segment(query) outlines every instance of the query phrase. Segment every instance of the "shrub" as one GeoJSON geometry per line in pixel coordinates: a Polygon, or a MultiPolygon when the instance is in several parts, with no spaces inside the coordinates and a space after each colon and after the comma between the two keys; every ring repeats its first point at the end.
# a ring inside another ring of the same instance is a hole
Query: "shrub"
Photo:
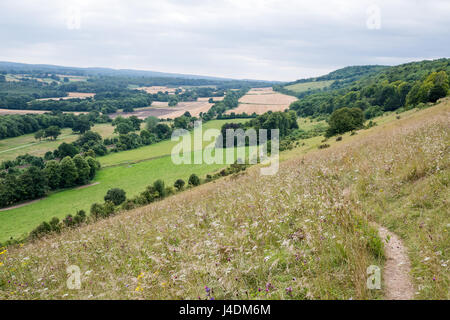
{"type": "Polygon", "coordinates": [[[342,136],[340,136],[336,138],[336,141],[342,141],[343,137],[342,139],[342,136]]]}
{"type": "Polygon", "coordinates": [[[328,144],[322,144],[317,147],[320,149],[324,149],[330,147],[330,145],[328,144]]]}
{"type": "Polygon", "coordinates": [[[178,191],[182,190],[185,184],[185,181],[181,179],[179,179],[175,181],[174,186],[178,191]]]}
{"type": "Polygon", "coordinates": [[[119,188],[114,188],[109,190],[105,196],[104,199],[106,202],[109,201],[113,203],[115,205],[119,205],[125,201],[126,199],[126,194],[124,190],[119,188]]]}
{"type": "Polygon", "coordinates": [[[195,174],[193,174],[189,177],[188,184],[192,186],[196,186],[200,185],[200,181],[199,177],[195,174]]]}
{"type": "Polygon", "coordinates": [[[341,134],[353,130],[357,129],[362,127],[364,122],[364,116],[362,110],[358,108],[349,108],[345,107],[335,110],[331,115],[329,121],[329,127],[326,132],[326,137],[332,136],[336,134],[341,134]]]}
{"type": "Polygon", "coordinates": [[[159,179],[153,183],[153,187],[156,192],[158,192],[159,196],[160,197],[162,198],[166,196],[165,188],[165,184],[163,180],[159,179]]]}

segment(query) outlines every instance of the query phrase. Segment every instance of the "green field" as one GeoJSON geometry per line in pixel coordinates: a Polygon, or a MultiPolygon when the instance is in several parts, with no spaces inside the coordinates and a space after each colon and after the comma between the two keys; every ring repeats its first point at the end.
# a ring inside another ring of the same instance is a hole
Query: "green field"
{"type": "MultiPolygon", "coordinates": [[[[19,156],[27,153],[36,156],[43,156],[46,152],[55,150],[63,142],[69,143],[75,141],[79,135],[72,133],[72,129],[63,129],[61,135],[55,140],[45,140],[39,141],[34,138],[34,134],[28,134],[17,137],[0,140],[0,162],[6,160],[12,160],[19,156]]],[[[90,130],[97,132],[104,138],[113,136],[114,127],[110,124],[97,124],[90,130]]]]}
{"type": "Polygon", "coordinates": [[[295,92],[298,93],[304,92],[309,90],[322,89],[327,87],[331,85],[334,81],[335,80],[328,80],[324,81],[315,81],[302,83],[298,83],[291,85],[285,86],[284,88],[295,92]]]}
{"type": "MultiPolygon", "coordinates": [[[[179,178],[187,180],[191,174],[195,173],[201,177],[227,166],[226,164],[175,165],[170,156],[172,148],[178,142],[164,141],[163,142],[133,150],[118,153],[99,158],[102,164],[107,163],[114,166],[100,170],[92,182],[97,184],[82,188],[66,190],[54,193],[39,201],[17,208],[5,211],[0,211],[0,242],[10,239],[10,237],[19,238],[29,232],[39,224],[54,217],[62,218],[69,214],[74,214],[78,210],[89,211],[91,205],[96,202],[103,202],[103,197],[109,189],[116,187],[124,189],[128,197],[132,197],[144,191],[145,187],[151,184],[158,179],[163,179],[167,185],[173,185],[174,181],[179,178]],[[152,160],[141,161],[152,157],[152,160]]],[[[235,120],[214,120],[204,125],[203,129],[214,128],[218,129],[226,122],[231,122],[235,120]]],[[[203,146],[208,146],[212,142],[205,142],[203,146]]],[[[244,119],[240,119],[236,122],[244,122],[244,119]]]]}
{"type": "MultiPolygon", "coordinates": [[[[106,156],[98,158],[103,168],[106,167],[129,163],[133,163],[145,160],[149,160],[155,158],[163,156],[170,155],[172,148],[179,142],[175,141],[168,140],[148,146],[143,147],[136,149],[116,153],[112,153],[106,156]]],[[[243,123],[248,121],[248,119],[233,119],[231,120],[216,120],[205,123],[202,128],[204,133],[207,129],[220,129],[222,125],[228,122],[239,123],[243,123]]],[[[210,144],[212,142],[203,142],[203,148],[210,144]]],[[[191,139],[192,144],[193,146],[193,139],[191,139]]]]}

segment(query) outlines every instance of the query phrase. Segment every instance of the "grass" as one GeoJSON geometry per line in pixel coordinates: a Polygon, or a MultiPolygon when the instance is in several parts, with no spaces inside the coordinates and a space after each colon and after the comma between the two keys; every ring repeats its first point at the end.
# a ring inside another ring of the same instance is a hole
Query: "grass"
{"type": "MultiPolygon", "coordinates": [[[[73,133],[71,129],[61,129],[61,135],[55,140],[45,140],[39,141],[34,138],[34,134],[28,134],[17,137],[4,139],[0,140],[0,162],[6,160],[12,160],[19,156],[27,153],[36,156],[43,156],[46,152],[55,150],[63,142],[69,143],[74,141],[80,136],[73,133]]],[[[97,132],[105,138],[113,136],[114,127],[110,124],[96,124],[91,130],[97,132]]]]}
{"type": "MultiPolygon", "coordinates": [[[[122,152],[116,153],[112,153],[103,157],[98,158],[103,168],[106,167],[128,163],[133,163],[158,157],[170,155],[173,147],[179,143],[179,141],[166,140],[156,144],[122,152]]],[[[205,123],[202,128],[204,132],[209,129],[220,129],[223,124],[231,122],[236,123],[243,123],[248,121],[248,119],[230,119],[228,120],[215,120],[205,123]]],[[[212,142],[203,142],[202,148],[205,147],[212,142]]],[[[192,148],[193,146],[193,138],[192,140],[192,148]]]]}
{"type": "Polygon", "coordinates": [[[301,83],[297,83],[292,85],[285,86],[285,90],[286,89],[299,93],[304,92],[309,90],[322,89],[327,87],[331,85],[334,81],[335,80],[326,80],[324,81],[317,81],[301,83]]]}
{"type": "MultiPolygon", "coordinates": [[[[120,213],[113,217],[75,229],[68,229],[40,240],[9,248],[0,255],[0,299],[207,299],[205,285],[212,289],[211,294],[216,299],[375,299],[383,298],[383,292],[366,288],[367,267],[374,264],[382,267],[384,259],[382,241],[370,222],[376,221],[385,225],[402,237],[413,263],[412,276],[420,299],[448,299],[449,219],[449,120],[450,106],[448,102],[429,109],[402,114],[399,120],[389,114],[383,123],[352,136],[344,135],[342,141],[329,140],[330,147],[319,151],[313,144],[286,152],[276,176],[260,176],[257,166],[250,168],[244,175],[222,179],[176,195],[148,206],[120,213]],[[81,290],[68,290],[66,284],[67,278],[66,267],[76,264],[81,270],[81,290]]],[[[146,174],[144,168],[139,168],[140,174],[146,174]]]]}
{"type": "MultiPolygon", "coordinates": [[[[43,199],[25,206],[4,211],[0,211],[0,242],[13,238],[18,239],[23,237],[43,221],[47,221],[53,217],[63,218],[68,214],[73,214],[78,210],[89,211],[91,205],[96,202],[103,202],[103,198],[109,189],[117,187],[124,189],[130,198],[141,192],[156,179],[163,179],[167,185],[173,185],[176,179],[180,178],[186,181],[193,172],[202,177],[225,167],[228,164],[175,165],[171,158],[171,149],[179,142],[163,141],[163,142],[133,150],[113,154],[98,158],[103,166],[110,165],[98,172],[92,183],[99,183],[86,188],[66,190],[54,193],[43,199]]],[[[234,120],[214,120],[204,125],[203,130],[214,128],[219,129],[226,121],[230,122],[234,120]]],[[[103,134],[107,133],[107,127],[98,127],[97,130],[104,129],[103,134]]],[[[204,148],[212,142],[204,142],[202,147],[204,148]]],[[[245,119],[238,119],[239,123],[245,119]]]]}

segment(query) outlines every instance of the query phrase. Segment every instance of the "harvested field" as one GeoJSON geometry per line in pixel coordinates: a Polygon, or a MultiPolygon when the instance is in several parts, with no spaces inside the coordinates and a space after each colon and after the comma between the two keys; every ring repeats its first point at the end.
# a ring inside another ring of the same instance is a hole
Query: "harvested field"
{"type": "Polygon", "coordinates": [[[125,117],[136,116],[141,119],[144,119],[150,116],[154,116],[160,118],[169,118],[173,119],[182,115],[187,111],[194,117],[198,117],[201,112],[205,113],[210,109],[213,104],[207,102],[201,101],[194,102],[180,102],[177,106],[173,107],[168,107],[167,102],[153,102],[151,107],[139,108],[134,111],[129,113],[117,112],[110,115],[113,119],[119,116],[125,117]]]}
{"type": "Polygon", "coordinates": [[[297,100],[297,98],[279,93],[278,92],[274,92],[272,88],[252,88],[248,93],[239,100],[239,106],[234,109],[229,110],[224,114],[229,114],[233,113],[238,114],[244,113],[251,114],[255,113],[258,114],[262,114],[269,111],[283,111],[288,108],[291,103],[297,100]]]}
{"type": "Polygon", "coordinates": [[[140,90],[142,90],[150,94],[155,94],[159,92],[164,92],[175,93],[175,89],[179,89],[183,90],[182,88],[171,88],[163,86],[151,86],[149,87],[140,87],[135,89],[140,90]]]}
{"type": "Polygon", "coordinates": [[[1,109],[0,107],[0,115],[4,115],[19,114],[42,114],[51,111],[39,110],[25,110],[7,109],[1,109]]]}
{"type": "Polygon", "coordinates": [[[284,111],[284,110],[289,108],[289,105],[285,105],[257,104],[240,104],[237,108],[229,110],[226,111],[225,114],[229,114],[233,113],[238,114],[246,113],[250,115],[254,113],[258,114],[262,114],[269,111],[284,111]]]}
{"type": "Polygon", "coordinates": [[[198,98],[197,101],[202,102],[208,102],[210,98],[213,98],[214,101],[222,101],[224,98],[224,96],[220,97],[206,97],[198,98]]]}
{"type": "Polygon", "coordinates": [[[42,100],[40,101],[49,100],[58,100],[63,99],[61,100],[76,99],[74,98],[84,99],[92,97],[96,96],[95,95],[95,93],[89,93],[73,92],[69,92],[67,97],[46,98],[38,99],[36,100],[42,100]]]}

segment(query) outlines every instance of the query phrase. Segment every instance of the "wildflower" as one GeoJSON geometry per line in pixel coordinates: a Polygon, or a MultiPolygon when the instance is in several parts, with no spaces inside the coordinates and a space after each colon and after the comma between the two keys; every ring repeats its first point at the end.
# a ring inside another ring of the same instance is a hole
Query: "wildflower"
{"type": "Polygon", "coordinates": [[[290,295],[292,294],[292,287],[288,287],[287,289],[286,287],[286,293],[290,295]]]}
{"type": "Polygon", "coordinates": [[[160,287],[164,287],[163,288],[167,286],[167,284],[168,283],[164,282],[160,284],[162,286],[160,287]]]}
{"type": "Polygon", "coordinates": [[[4,263],[0,262],[0,266],[3,266],[3,264],[4,263]]]}
{"type": "Polygon", "coordinates": [[[4,249],[1,253],[0,251],[0,255],[6,254],[7,253],[7,249],[4,249]]]}

